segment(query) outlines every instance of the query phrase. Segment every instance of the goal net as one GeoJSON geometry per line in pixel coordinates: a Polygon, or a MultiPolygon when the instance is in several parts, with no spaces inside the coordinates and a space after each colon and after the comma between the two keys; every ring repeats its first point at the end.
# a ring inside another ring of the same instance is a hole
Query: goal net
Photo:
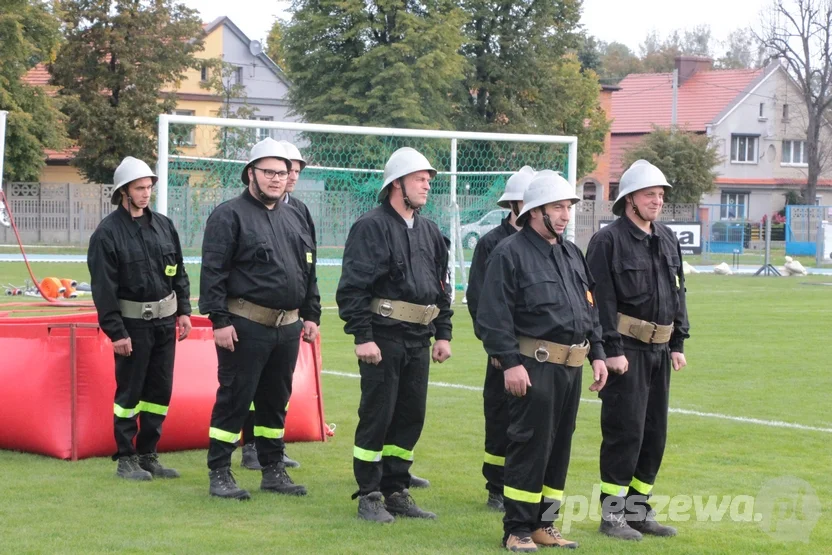
{"type": "Polygon", "coordinates": [[[174,219],[185,251],[198,254],[207,217],[218,204],[239,194],[244,186],[239,178],[252,145],[265,137],[292,142],[299,148],[307,163],[293,194],[307,205],[315,223],[318,247],[318,273],[322,304],[333,306],[339,277],[343,247],[351,225],[360,215],[377,205],[376,195],[381,184],[384,164],[397,148],[410,146],[425,154],[439,173],[431,183],[430,199],[421,214],[437,223],[443,234],[451,240],[450,272],[457,292],[464,290],[467,282],[467,266],[479,237],[497,224],[505,212],[495,205],[509,176],[523,166],[559,171],[574,184],[577,140],[573,137],[479,133],[343,126],[172,115],[162,115],[159,124],[159,153],[156,209],[174,219]]]}

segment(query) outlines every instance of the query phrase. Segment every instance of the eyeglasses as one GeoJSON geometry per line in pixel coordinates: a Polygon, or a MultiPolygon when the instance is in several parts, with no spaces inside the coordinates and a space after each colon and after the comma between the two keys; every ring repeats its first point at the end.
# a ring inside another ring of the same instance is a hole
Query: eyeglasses
{"type": "Polygon", "coordinates": [[[269,169],[265,169],[254,166],[251,167],[262,172],[265,178],[271,180],[275,179],[275,176],[279,180],[286,180],[290,172],[286,171],[277,171],[269,169]]]}

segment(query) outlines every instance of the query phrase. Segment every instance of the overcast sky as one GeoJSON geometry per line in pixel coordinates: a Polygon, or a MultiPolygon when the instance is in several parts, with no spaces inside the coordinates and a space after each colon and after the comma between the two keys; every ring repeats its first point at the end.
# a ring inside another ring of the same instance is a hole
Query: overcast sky
{"type": "MultiPolygon", "coordinates": [[[[607,42],[617,41],[626,44],[636,51],[644,36],[654,29],[664,36],[674,29],[691,28],[698,24],[710,24],[714,39],[724,40],[730,32],[738,27],[758,24],[761,8],[770,4],[771,0],[696,0],[689,2],[665,0],[585,0],[582,21],[589,33],[607,42]]],[[[290,2],[266,0],[183,0],[186,4],[200,11],[204,21],[210,21],[220,16],[227,15],[252,39],[264,40],[276,15],[287,19],[290,2]]]]}

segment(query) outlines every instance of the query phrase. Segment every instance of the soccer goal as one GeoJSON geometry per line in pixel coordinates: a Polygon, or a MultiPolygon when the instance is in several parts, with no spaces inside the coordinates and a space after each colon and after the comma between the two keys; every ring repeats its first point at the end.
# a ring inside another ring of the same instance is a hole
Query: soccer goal
{"type": "MultiPolygon", "coordinates": [[[[434,221],[451,241],[449,270],[456,290],[464,290],[467,283],[466,264],[479,237],[493,227],[503,214],[496,204],[508,177],[523,166],[560,171],[574,186],[576,179],[577,138],[568,136],[505,134],[348,126],[174,115],[161,115],[159,121],[159,152],[156,209],[174,219],[184,247],[200,247],[205,220],[216,205],[239,194],[243,186],[239,178],[251,145],[266,137],[294,142],[308,162],[293,193],[308,206],[315,222],[318,245],[319,281],[323,303],[333,304],[340,269],[342,249],[351,225],[362,214],[376,205],[376,194],[381,184],[384,164],[395,149],[409,145],[426,155],[439,173],[432,182],[428,205],[420,213],[434,221]]],[[[567,231],[567,237],[574,238],[574,217],[567,231]]]]}

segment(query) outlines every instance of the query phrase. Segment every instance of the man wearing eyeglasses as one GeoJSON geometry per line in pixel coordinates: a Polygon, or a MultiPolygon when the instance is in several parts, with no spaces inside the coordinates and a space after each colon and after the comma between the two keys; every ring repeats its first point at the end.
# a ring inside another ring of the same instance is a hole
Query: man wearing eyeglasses
{"type": "Polygon", "coordinates": [[[240,196],[218,206],[208,219],[203,240],[200,311],[212,320],[217,350],[219,387],[211,418],[208,460],[211,496],[248,500],[251,494],[238,486],[230,470],[230,462],[252,402],[255,407],[253,434],[262,471],[260,490],[291,495],[306,495],[306,488],[293,482],[285,470],[283,435],[287,404],[291,395],[292,377],[298,354],[300,337],[311,343],[317,338],[321,312],[315,265],[315,247],[309,227],[299,212],[282,203],[291,162],[284,148],[270,137],[254,145],[241,177],[247,187],[240,196]]]}

